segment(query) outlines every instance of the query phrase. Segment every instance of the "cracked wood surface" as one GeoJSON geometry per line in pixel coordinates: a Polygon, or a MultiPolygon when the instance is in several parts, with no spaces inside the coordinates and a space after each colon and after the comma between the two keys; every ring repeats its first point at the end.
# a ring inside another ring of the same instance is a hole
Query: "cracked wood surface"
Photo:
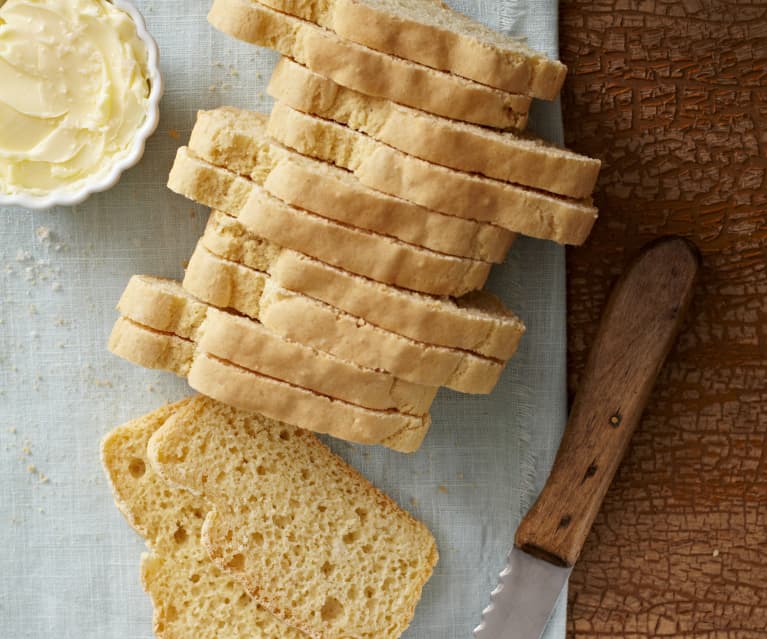
{"type": "Polygon", "coordinates": [[[570,70],[562,101],[569,146],[605,161],[596,197],[602,216],[586,246],[568,251],[569,341],[570,391],[575,388],[611,283],[644,242],[661,234],[681,234],[695,241],[703,252],[704,265],[686,327],[661,376],[632,446],[607,497],[571,579],[569,637],[640,639],[662,636],[715,639],[762,639],[767,636],[767,175],[767,0],[636,0],[565,0],[561,1],[561,55],[570,70]]]}

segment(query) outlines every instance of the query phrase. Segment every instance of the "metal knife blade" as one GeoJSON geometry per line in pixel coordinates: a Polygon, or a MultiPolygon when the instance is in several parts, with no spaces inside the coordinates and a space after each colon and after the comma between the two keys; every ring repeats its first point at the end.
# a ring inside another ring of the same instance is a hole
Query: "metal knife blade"
{"type": "Polygon", "coordinates": [[[498,586],[491,594],[491,603],[484,609],[480,625],[473,631],[476,639],[537,639],[541,636],[552,613],[554,606],[572,571],[572,567],[561,567],[533,556],[514,546],[509,554],[505,568],[500,574],[498,586]]]}

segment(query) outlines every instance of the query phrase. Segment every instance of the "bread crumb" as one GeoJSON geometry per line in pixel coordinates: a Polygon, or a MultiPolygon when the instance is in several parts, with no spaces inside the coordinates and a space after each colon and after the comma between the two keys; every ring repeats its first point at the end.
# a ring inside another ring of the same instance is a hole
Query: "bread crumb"
{"type": "Polygon", "coordinates": [[[55,291],[59,291],[62,289],[62,285],[58,282],[54,282],[52,285],[52,290],[55,291]]]}
{"type": "Polygon", "coordinates": [[[39,474],[39,479],[40,483],[45,484],[50,482],[48,481],[50,481],[48,476],[41,472],[39,474]]]}
{"type": "Polygon", "coordinates": [[[444,485],[440,485],[438,488],[439,492],[445,494],[449,493],[448,492],[448,488],[444,485]]]}
{"type": "Polygon", "coordinates": [[[30,447],[27,445],[25,445],[22,449],[22,454],[26,456],[32,455],[31,454],[32,452],[30,447]]]}
{"type": "Polygon", "coordinates": [[[17,433],[17,429],[14,427],[10,427],[9,429],[8,427],[8,432],[12,433],[10,434],[15,434],[17,433]]]}
{"type": "Polygon", "coordinates": [[[45,226],[39,226],[36,230],[36,235],[41,241],[45,241],[50,239],[50,229],[45,226]]]}
{"type": "Polygon", "coordinates": [[[175,129],[169,129],[168,134],[172,139],[176,140],[180,139],[180,135],[178,131],[175,129]]]}
{"type": "Polygon", "coordinates": [[[215,92],[216,90],[216,86],[214,85],[210,85],[208,89],[210,93],[211,92],[215,92]]]}
{"type": "Polygon", "coordinates": [[[718,549],[714,549],[712,553],[712,557],[715,558],[717,558],[718,557],[720,553],[718,549]]]}
{"type": "Polygon", "coordinates": [[[27,467],[27,471],[32,474],[36,474],[37,473],[37,469],[35,465],[33,464],[29,464],[27,467]]]}

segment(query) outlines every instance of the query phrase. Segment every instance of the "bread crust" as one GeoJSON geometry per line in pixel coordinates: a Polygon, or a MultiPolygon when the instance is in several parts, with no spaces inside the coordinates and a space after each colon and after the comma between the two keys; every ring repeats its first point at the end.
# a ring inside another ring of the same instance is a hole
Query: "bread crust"
{"type": "MultiPolygon", "coordinates": [[[[332,17],[333,28],[340,36],[351,39],[369,47],[406,58],[434,68],[452,72],[475,81],[510,92],[527,94],[537,98],[552,100],[559,94],[567,72],[566,66],[524,46],[509,48],[496,47],[471,36],[402,16],[393,16],[360,0],[338,0],[331,5],[335,8],[332,17]]],[[[439,8],[464,20],[469,19],[443,5],[439,8]]]]}
{"type": "Polygon", "coordinates": [[[411,415],[392,410],[374,410],[324,395],[225,361],[203,350],[193,342],[168,333],[161,333],[121,317],[116,322],[109,345],[110,351],[127,360],[144,367],[165,370],[186,378],[190,386],[202,394],[239,409],[259,412],[271,418],[356,443],[385,445],[401,452],[412,452],[419,447],[430,425],[430,416],[426,415],[411,415]]]}
{"type": "Polygon", "coordinates": [[[430,416],[417,417],[396,412],[374,411],[321,395],[276,379],[260,375],[226,362],[208,353],[199,350],[187,375],[190,386],[202,394],[239,409],[258,412],[273,419],[356,443],[385,445],[400,452],[408,453],[417,450],[430,426],[430,416]]]}
{"type": "Polygon", "coordinates": [[[268,93],[277,100],[297,110],[335,121],[368,135],[401,151],[432,163],[538,189],[573,198],[587,198],[594,190],[600,167],[600,161],[583,156],[533,137],[509,132],[496,132],[480,127],[436,116],[383,99],[366,95],[341,86],[329,79],[283,56],[278,63],[270,79],[268,93]]]}
{"type": "MultiPolygon", "coordinates": [[[[565,65],[530,49],[519,39],[507,35],[504,40],[501,34],[451,9],[442,3],[428,3],[444,24],[436,24],[392,12],[364,0],[331,0],[327,2],[304,2],[293,0],[258,0],[272,8],[318,24],[332,30],[342,37],[368,47],[445,71],[503,90],[549,100],[556,98],[562,86],[567,70],[565,65]],[[465,33],[450,27],[468,24],[475,33],[465,33]]],[[[410,7],[419,5],[411,2],[410,7]]]]}
{"type": "Polygon", "coordinates": [[[254,190],[238,218],[244,226],[254,233],[267,238],[279,245],[309,255],[326,263],[383,283],[434,295],[460,295],[481,288],[489,275],[491,264],[483,261],[444,255],[390,238],[331,221],[317,215],[297,209],[260,190],[254,190]]]}
{"type": "Polygon", "coordinates": [[[450,298],[437,298],[401,289],[357,276],[292,250],[282,250],[267,261],[264,257],[259,237],[244,230],[238,220],[220,212],[213,212],[201,240],[204,247],[217,256],[252,269],[265,271],[277,285],[319,300],[380,327],[422,342],[473,351],[489,357],[505,361],[513,355],[525,330],[524,324],[496,298],[490,294],[480,291],[454,301],[450,298]]]}
{"type": "Polygon", "coordinates": [[[502,361],[486,357],[464,350],[420,342],[370,324],[361,319],[313,298],[281,288],[265,274],[211,254],[203,244],[198,244],[186,273],[184,289],[207,303],[223,308],[232,308],[262,322],[266,326],[286,338],[339,357],[365,368],[382,369],[397,377],[419,384],[432,387],[443,385],[467,393],[490,393],[505,365],[502,361]],[[240,291],[240,295],[232,296],[228,292],[233,290],[240,291]]]}
{"type": "MultiPolygon", "coordinates": [[[[330,165],[281,149],[279,161],[263,160],[261,165],[252,165],[238,157],[241,152],[233,148],[230,156],[225,148],[210,149],[207,143],[202,149],[183,147],[178,149],[167,184],[171,190],[197,202],[237,216],[244,207],[253,190],[261,185],[264,191],[292,206],[337,222],[391,237],[439,253],[489,262],[502,262],[516,235],[501,227],[447,215],[426,209],[408,201],[366,187],[350,174],[330,165]],[[265,177],[262,184],[235,173],[233,166],[250,176],[265,177]]],[[[250,140],[255,147],[259,144],[257,137],[250,140]]],[[[219,125],[228,126],[225,119],[219,125]]]]}
{"type": "Polygon", "coordinates": [[[277,103],[272,111],[268,129],[271,136],[281,143],[301,153],[336,164],[353,171],[363,184],[390,194],[405,198],[422,206],[448,214],[492,223],[522,234],[565,244],[580,244],[585,241],[597,217],[597,212],[589,200],[568,200],[500,181],[473,175],[433,164],[406,154],[340,124],[299,112],[282,103],[277,103]]]}
{"type": "Polygon", "coordinates": [[[306,21],[276,11],[257,2],[246,0],[215,0],[208,16],[209,22],[217,29],[246,42],[272,48],[343,85],[367,94],[385,98],[443,116],[493,127],[522,129],[526,126],[530,97],[506,92],[377,51],[339,37],[333,32],[306,21]]]}
{"type": "Polygon", "coordinates": [[[289,341],[256,321],[219,310],[191,297],[178,282],[144,276],[133,276],[121,299],[119,310],[123,316],[117,323],[113,334],[117,336],[114,348],[115,353],[138,364],[172,371],[183,376],[187,374],[194,351],[194,346],[174,338],[185,336],[197,343],[197,348],[249,370],[361,406],[378,410],[393,410],[417,416],[427,414],[438,389],[401,380],[385,372],[365,368],[296,342],[289,341]],[[185,312],[164,314],[163,309],[189,309],[185,312]],[[176,359],[169,359],[171,353],[176,359]]]}
{"type": "MultiPolygon", "coordinates": [[[[468,303],[460,309],[448,299],[435,299],[373,282],[312,260],[303,259],[293,252],[265,246],[256,234],[246,233],[233,217],[212,213],[202,241],[210,251],[229,260],[240,262],[251,268],[269,272],[281,286],[314,297],[382,327],[416,340],[473,351],[501,360],[508,359],[515,351],[525,327],[510,311],[487,313],[468,303]]],[[[343,243],[329,245],[324,237],[326,251],[314,252],[314,256],[346,266],[349,262],[344,259],[343,243]],[[343,257],[336,260],[334,253],[343,257]]],[[[287,219],[279,233],[291,233],[293,237],[272,236],[279,243],[290,244],[298,237],[298,225],[287,219]]],[[[249,206],[240,212],[239,222],[247,222],[249,206]]],[[[366,257],[355,250],[350,252],[350,259],[355,260],[366,257]]],[[[208,204],[227,204],[223,201],[206,200],[208,204]]],[[[251,223],[253,228],[264,229],[257,223],[251,223]]],[[[293,244],[302,248],[306,244],[293,244]]]]}
{"type": "Polygon", "coordinates": [[[409,339],[360,320],[331,306],[281,288],[270,281],[265,288],[262,300],[261,319],[264,324],[290,339],[309,344],[365,367],[380,367],[399,377],[427,385],[443,385],[460,392],[482,394],[491,392],[504,368],[504,362],[477,355],[468,351],[437,346],[409,339]],[[311,321],[296,322],[297,317],[307,318],[311,313],[311,321]]]}
{"type": "Polygon", "coordinates": [[[164,370],[185,378],[188,375],[195,351],[195,343],[172,334],[152,331],[124,317],[119,317],[113,327],[108,343],[108,349],[114,354],[133,363],[146,368],[164,370]]]}

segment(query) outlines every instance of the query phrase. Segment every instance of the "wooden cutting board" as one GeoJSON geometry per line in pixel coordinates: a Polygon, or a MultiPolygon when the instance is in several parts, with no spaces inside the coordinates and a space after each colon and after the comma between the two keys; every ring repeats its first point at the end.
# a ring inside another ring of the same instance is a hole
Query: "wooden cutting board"
{"type": "Polygon", "coordinates": [[[569,340],[569,375],[571,392],[576,386],[609,287],[625,264],[645,241],[662,234],[681,234],[697,242],[704,256],[704,267],[687,326],[656,386],[654,395],[571,579],[569,636],[645,639],[659,636],[742,639],[767,637],[767,1],[645,0],[562,0],[561,5],[561,57],[571,70],[562,103],[569,146],[605,161],[596,199],[602,215],[587,245],[568,252],[569,340]]]}

